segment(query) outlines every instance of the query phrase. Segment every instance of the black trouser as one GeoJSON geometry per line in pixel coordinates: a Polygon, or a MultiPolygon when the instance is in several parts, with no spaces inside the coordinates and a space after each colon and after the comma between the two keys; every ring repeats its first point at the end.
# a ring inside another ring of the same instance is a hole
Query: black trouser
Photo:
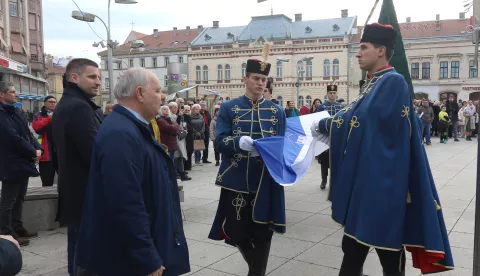
{"type": "Polygon", "coordinates": [[[16,180],[2,181],[2,185],[0,201],[0,233],[6,235],[11,235],[14,230],[18,229],[23,227],[22,216],[22,209],[24,201],[25,196],[27,192],[29,178],[27,177],[22,179],[16,180]]]}
{"type": "MultiPolygon", "coordinates": [[[[364,245],[359,243],[354,239],[344,235],[342,242],[342,250],[344,254],[339,276],[353,276],[362,275],[363,266],[368,255],[370,247],[364,245]]],[[[403,249],[399,251],[395,251],[376,249],[377,254],[379,257],[383,270],[386,275],[397,275],[405,270],[405,252],[403,249]]]]}
{"type": "Polygon", "coordinates": [[[219,207],[224,209],[226,216],[223,226],[224,233],[228,238],[230,243],[235,244],[249,266],[249,271],[248,276],[265,276],[273,233],[268,224],[255,223],[252,218],[253,206],[255,199],[255,194],[244,194],[222,189],[219,207]]]}
{"type": "Polygon", "coordinates": [[[204,137],[205,146],[205,150],[203,150],[203,154],[202,159],[203,162],[207,162],[208,161],[208,157],[209,151],[208,152],[209,147],[210,137],[209,138],[210,134],[209,131],[206,131],[204,137]]]}
{"type": "Polygon", "coordinates": [[[58,168],[55,161],[49,161],[47,162],[40,162],[39,165],[40,179],[41,177],[42,185],[43,187],[48,186],[53,186],[53,185],[55,174],[58,170],[58,168]]]}
{"type": "Polygon", "coordinates": [[[214,147],[215,159],[218,163],[220,160],[220,153],[217,149],[216,144],[214,139],[213,143],[214,147]]]}
{"type": "Polygon", "coordinates": [[[328,176],[329,164],[330,163],[329,156],[329,150],[327,150],[325,151],[319,155],[318,162],[319,163],[321,164],[321,168],[322,180],[327,180],[328,176]]]}

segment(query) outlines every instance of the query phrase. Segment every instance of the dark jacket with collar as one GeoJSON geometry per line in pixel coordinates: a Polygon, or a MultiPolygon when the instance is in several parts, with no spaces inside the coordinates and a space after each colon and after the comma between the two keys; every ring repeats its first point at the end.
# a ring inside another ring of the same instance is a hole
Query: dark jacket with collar
{"type": "Polygon", "coordinates": [[[88,98],[86,97],[84,93],[76,84],[69,82],[55,110],[52,123],[53,136],[56,146],[59,165],[58,178],[58,188],[59,198],[57,214],[57,220],[63,224],[72,224],[78,227],[81,221],[81,210],[84,199],[89,174],[91,158],[95,137],[103,119],[103,114],[101,108],[88,98]]]}
{"type": "Polygon", "coordinates": [[[92,274],[102,276],[116,275],[121,276],[148,275],[163,266],[165,267],[164,276],[176,276],[190,272],[188,248],[184,234],[175,168],[172,160],[152,136],[147,125],[140,121],[121,105],[116,105],[101,127],[96,138],[92,159],[90,179],[84,205],[82,224],[78,237],[76,259],[78,265],[92,274]]]}
{"type": "Polygon", "coordinates": [[[43,150],[42,148],[31,132],[25,119],[20,109],[13,106],[0,103],[0,181],[8,180],[13,181],[27,177],[39,176],[34,160],[36,157],[36,150],[43,150]]]}

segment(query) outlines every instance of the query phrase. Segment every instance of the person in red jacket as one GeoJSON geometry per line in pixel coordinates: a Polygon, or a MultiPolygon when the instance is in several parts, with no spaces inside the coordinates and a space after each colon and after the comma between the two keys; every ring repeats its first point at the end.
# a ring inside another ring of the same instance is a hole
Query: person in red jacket
{"type": "Polygon", "coordinates": [[[48,96],[44,100],[44,105],[39,113],[35,114],[32,124],[32,128],[37,134],[41,135],[41,144],[44,151],[39,162],[39,171],[42,182],[42,186],[53,186],[54,178],[55,174],[58,170],[58,165],[55,147],[53,140],[52,129],[52,120],[53,112],[57,103],[56,97],[48,96]]]}

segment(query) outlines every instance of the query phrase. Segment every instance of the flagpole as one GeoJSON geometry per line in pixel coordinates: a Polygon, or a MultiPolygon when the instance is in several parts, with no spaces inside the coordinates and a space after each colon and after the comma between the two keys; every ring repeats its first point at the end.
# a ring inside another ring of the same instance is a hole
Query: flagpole
{"type": "Polygon", "coordinates": [[[365,26],[367,25],[371,18],[379,2],[379,0],[376,0],[373,6],[367,19],[364,25],[365,26]]]}

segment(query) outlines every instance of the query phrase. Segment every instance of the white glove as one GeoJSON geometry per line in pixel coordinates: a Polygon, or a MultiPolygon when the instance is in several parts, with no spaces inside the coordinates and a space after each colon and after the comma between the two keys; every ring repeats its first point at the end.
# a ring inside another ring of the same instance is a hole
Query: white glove
{"type": "Polygon", "coordinates": [[[247,151],[249,152],[256,151],[253,141],[253,139],[249,136],[242,136],[239,141],[239,145],[242,150],[247,151]]]}
{"type": "Polygon", "coordinates": [[[321,142],[330,146],[330,139],[329,134],[320,134],[319,136],[318,134],[317,140],[321,142]]]}
{"type": "Polygon", "coordinates": [[[311,126],[311,133],[313,137],[317,137],[317,136],[321,135],[319,131],[319,122],[321,121],[316,120],[316,122],[315,120],[311,126]]]}

